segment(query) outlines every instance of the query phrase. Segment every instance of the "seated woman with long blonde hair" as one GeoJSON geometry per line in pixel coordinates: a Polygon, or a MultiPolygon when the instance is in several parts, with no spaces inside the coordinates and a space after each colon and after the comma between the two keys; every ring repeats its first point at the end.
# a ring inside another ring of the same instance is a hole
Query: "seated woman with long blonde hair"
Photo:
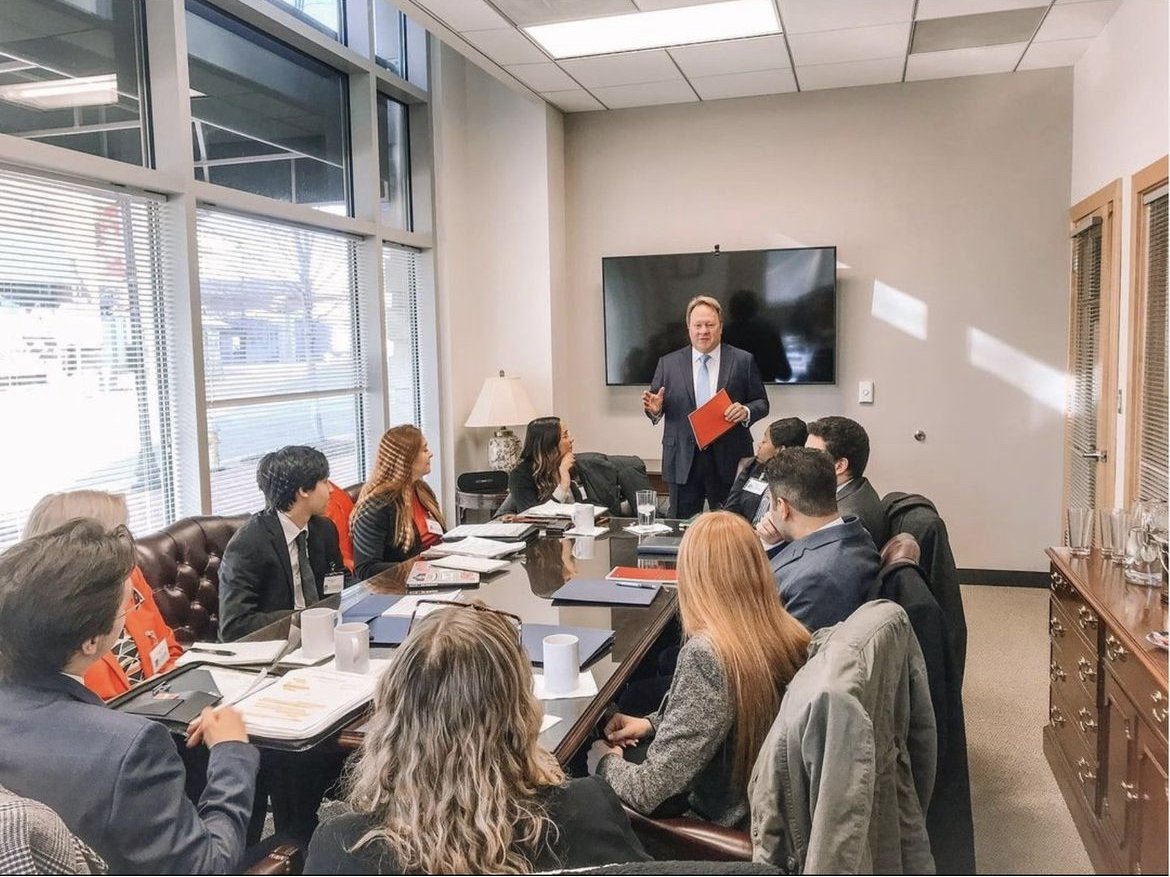
{"type": "Polygon", "coordinates": [[[348,800],[355,811],[322,823],[310,843],[305,874],[518,873],[634,861],[646,858],[613,791],[597,778],[567,780],[554,757],[538,743],[543,712],[533,693],[531,669],[511,617],[478,605],[435,610],[420,618],[377,685],[375,707],[358,760],[347,777],[348,800]]]}
{"type": "Polygon", "coordinates": [[[351,514],[350,529],[356,578],[364,579],[404,561],[440,541],[446,526],[435,494],[423,479],[431,470],[432,454],[422,433],[416,426],[406,424],[391,428],[381,437],[372,472],[362,489],[351,514]]]}
{"type": "Polygon", "coordinates": [[[748,820],[747,786],[754,761],[778,711],[786,686],[806,659],[810,633],[782,607],[761,543],[746,518],[719,510],[702,516],[684,535],[678,557],[678,599],[685,641],[680,651],[671,687],[658,711],[641,719],[618,713],[605,726],[606,739],[595,742],[588,756],[589,771],[605,779],[626,804],[647,815],[677,796],[686,795],[690,810],[701,818],[727,826],[745,827],[748,820]],[[622,749],[648,740],[641,763],[625,760],[622,749]]]}

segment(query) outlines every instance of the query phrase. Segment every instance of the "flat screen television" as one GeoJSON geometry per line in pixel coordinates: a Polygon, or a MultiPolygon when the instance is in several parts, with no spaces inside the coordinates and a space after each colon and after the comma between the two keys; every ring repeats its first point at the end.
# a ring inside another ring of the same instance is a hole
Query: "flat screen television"
{"type": "Polygon", "coordinates": [[[602,259],[606,385],[649,385],[659,357],[690,343],[684,317],[690,298],[704,293],[721,301],[724,319],[723,342],[753,352],[765,383],[804,384],[832,384],[836,382],[836,247],[809,248],[608,257],[602,259]]]}

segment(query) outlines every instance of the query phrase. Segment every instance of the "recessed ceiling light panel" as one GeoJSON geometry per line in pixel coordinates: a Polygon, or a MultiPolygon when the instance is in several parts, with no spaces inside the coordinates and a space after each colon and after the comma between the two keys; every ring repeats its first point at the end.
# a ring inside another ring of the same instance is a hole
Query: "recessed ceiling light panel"
{"type": "Polygon", "coordinates": [[[0,100],[24,105],[39,110],[49,110],[115,104],[118,100],[116,76],[111,74],[16,83],[0,86],[0,100]]]}
{"type": "Polygon", "coordinates": [[[558,59],[615,53],[777,34],[781,31],[772,0],[729,0],[721,2],[532,26],[523,29],[553,57],[558,59]]]}

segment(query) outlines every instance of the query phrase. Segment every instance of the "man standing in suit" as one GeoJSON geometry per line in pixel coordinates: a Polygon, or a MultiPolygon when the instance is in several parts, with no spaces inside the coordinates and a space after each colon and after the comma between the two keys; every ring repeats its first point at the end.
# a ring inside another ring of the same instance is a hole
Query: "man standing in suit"
{"type": "Polygon", "coordinates": [[[233,641],[341,590],[344,570],[336,526],[324,515],[329,499],[329,462],[319,450],[304,446],[289,446],[265,455],[258,465],[257,482],[266,499],[267,509],[256,514],[236,532],[225,548],[219,574],[220,632],[222,641],[233,641]]]}
{"type": "Polygon", "coordinates": [[[687,304],[686,317],[691,345],[660,357],[650,389],[642,394],[643,410],[655,425],[664,417],[662,476],[670,488],[670,517],[686,519],[700,512],[705,500],[711,509],[720,508],[728,495],[740,459],[752,453],[751,424],[768,414],[769,403],[757,364],[751,354],[722,343],[722,310],[716,299],[698,295],[687,304]],[[738,425],[702,450],[698,448],[687,416],[707,402],[720,390],[725,388],[732,401],[724,413],[725,420],[738,425]]]}
{"type": "Polygon", "coordinates": [[[837,484],[836,494],[839,509],[843,515],[856,515],[872,538],[875,546],[880,552],[889,537],[889,526],[882,502],[875,490],[864,475],[870,453],[869,439],[865,429],[857,422],[842,416],[830,416],[809,422],[806,446],[826,451],[833,460],[837,484]]]}
{"type": "Polygon", "coordinates": [[[772,501],[769,517],[772,525],[784,542],[771,561],[779,592],[786,609],[811,631],[842,621],[861,605],[876,582],[880,568],[880,559],[871,539],[856,516],[843,517],[838,513],[833,462],[826,452],[810,448],[787,448],[779,452],[766,466],[764,476],[769,485],[772,501]]]}
{"type": "Polygon", "coordinates": [[[196,805],[184,793],[184,765],[167,728],[152,719],[110,709],[82,684],[82,676],[107,653],[122,632],[135,560],[134,546],[124,527],[108,532],[94,520],[77,518],[48,533],[24,540],[0,555],[0,775],[0,785],[52,808],[75,835],[95,849],[115,874],[207,874],[239,873],[260,755],[249,743],[242,716],[232,707],[202,710],[188,745],[204,742],[209,748],[206,785],[196,805]]]}

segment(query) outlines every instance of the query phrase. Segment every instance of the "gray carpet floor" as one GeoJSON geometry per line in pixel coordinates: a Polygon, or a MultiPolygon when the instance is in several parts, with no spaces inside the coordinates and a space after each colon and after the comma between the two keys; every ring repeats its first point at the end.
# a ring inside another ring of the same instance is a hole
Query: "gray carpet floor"
{"type": "Polygon", "coordinates": [[[1056,873],[1092,874],[1092,866],[1042,751],[1041,732],[1047,720],[1049,644],[1047,629],[1048,589],[966,586],[962,590],[969,633],[964,692],[978,873],[984,874],[1056,873]]]}

